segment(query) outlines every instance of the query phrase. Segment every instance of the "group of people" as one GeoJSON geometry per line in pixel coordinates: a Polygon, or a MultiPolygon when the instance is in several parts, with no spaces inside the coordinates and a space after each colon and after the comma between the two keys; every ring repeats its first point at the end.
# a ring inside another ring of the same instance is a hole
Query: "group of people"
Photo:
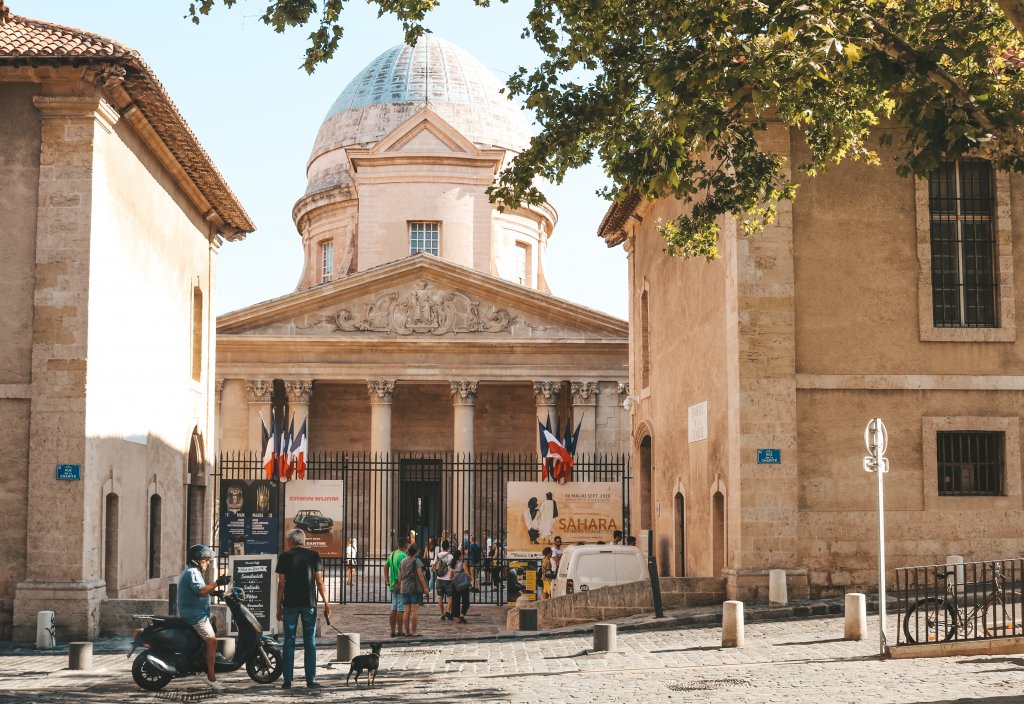
{"type": "Polygon", "coordinates": [[[419,610],[432,590],[436,593],[440,619],[465,623],[470,604],[470,592],[480,592],[480,587],[499,584],[500,577],[500,556],[503,542],[501,538],[493,540],[486,531],[481,542],[466,529],[459,543],[445,531],[438,539],[430,538],[424,547],[417,546],[415,532],[399,539],[396,547],[387,557],[385,574],[388,587],[391,591],[391,607],[389,622],[392,637],[419,636],[419,610]]]}

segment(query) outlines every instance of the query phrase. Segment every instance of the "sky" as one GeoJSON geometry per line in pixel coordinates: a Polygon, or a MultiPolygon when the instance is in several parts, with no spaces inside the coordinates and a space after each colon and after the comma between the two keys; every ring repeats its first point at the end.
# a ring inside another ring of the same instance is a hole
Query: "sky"
{"type": "MultiPolygon", "coordinates": [[[[306,161],[327,110],[351,79],[372,59],[403,40],[402,25],[391,17],[378,18],[375,8],[359,0],[346,2],[342,23],[346,30],[339,53],[310,77],[301,67],[308,30],[300,27],[279,35],[258,20],[269,0],[241,0],[230,10],[219,4],[197,27],[187,18],[188,0],[6,0],[13,13],[102,34],[138,50],[156,74],[258,228],[241,243],[226,242],[220,251],[215,306],[218,315],[294,291],[302,266],[301,240],[291,219],[291,209],[306,187],[306,161]]],[[[620,246],[609,250],[595,234],[608,203],[594,193],[607,182],[598,163],[569,173],[563,184],[544,188],[560,219],[549,244],[545,269],[553,295],[626,319],[628,305],[626,255],[620,246]]],[[[535,67],[542,57],[532,40],[521,37],[529,4],[520,0],[479,9],[469,0],[447,0],[427,18],[426,27],[474,55],[503,82],[520,66],[535,67]]]]}

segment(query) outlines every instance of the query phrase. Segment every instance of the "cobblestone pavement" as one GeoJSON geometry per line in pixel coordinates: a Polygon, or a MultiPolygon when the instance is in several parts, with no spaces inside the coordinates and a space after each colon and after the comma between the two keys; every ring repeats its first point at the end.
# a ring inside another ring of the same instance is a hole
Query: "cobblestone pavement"
{"type": "Polygon", "coordinates": [[[877,640],[842,642],[842,618],[748,623],[744,649],[721,649],[717,626],[619,633],[616,653],[591,653],[589,636],[562,634],[539,638],[484,639],[462,642],[386,642],[376,687],[344,685],[348,664],[332,663],[333,649],[320,648],[318,660],[323,690],[313,695],[300,685],[288,691],[255,684],[239,672],[225,676],[228,693],[212,694],[195,678],[172,682],[163,693],[142,692],[131,682],[128,660],[122,655],[102,653],[94,657],[96,670],[83,674],[63,670],[67,655],[42,655],[29,651],[0,653],[0,702],[69,702],[216,701],[251,704],[312,699],[327,701],[428,703],[477,701],[520,702],[709,702],[752,703],[890,702],[895,703],[977,701],[989,703],[1024,702],[1024,656],[975,656],[938,659],[881,661],[877,658],[877,640]]]}

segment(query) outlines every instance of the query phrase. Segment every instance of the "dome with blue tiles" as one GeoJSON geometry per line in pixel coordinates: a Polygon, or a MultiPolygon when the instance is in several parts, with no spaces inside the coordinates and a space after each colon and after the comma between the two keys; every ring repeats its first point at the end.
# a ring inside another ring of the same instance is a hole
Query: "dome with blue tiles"
{"type": "Polygon", "coordinates": [[[465,51],[449,42],[428,34],[421,38],[414,47],[400,44],[384,52],[363,69],[341,93],[328,111],[311,154],[308,193],[352,181],[346,159],[335,152],[344,147],[368,147],[381,140],[421,109],[427,106],[457,129],[470,141],[483,148],[498,147],[517,154],[529,144],[530,129],[520,108],[502,92],[503,85],[482,63],[465,51]]]}

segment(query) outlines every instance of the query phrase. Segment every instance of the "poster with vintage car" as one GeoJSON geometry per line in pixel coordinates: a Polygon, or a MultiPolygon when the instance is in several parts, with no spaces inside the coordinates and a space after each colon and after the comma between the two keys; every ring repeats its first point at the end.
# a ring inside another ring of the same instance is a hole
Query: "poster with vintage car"
{"type": "Polygon", "coordinates": [[[285,483],[285,533],[297,527],[306,534],[306,547],[316,551],[323,557],[343,557],[342,541],[343,509],[343,482],[338,480],[293,480],[285,483]]]}
{"type": "Polygon", "coordinates": [[[506,494],[507,554],[509,558],[539,558],[545,546],[552,545],[555,537],[561,537],[563,546],[604,542],[610,544],[614,531],[622,529],[623,506],[621,482],[574,482],[562,484],[546,481],[532,482],[508,482],[506,494]]]}
{"type": "Polygon", "coordinates": [[[225,479],[221,483],[219,510],[219,552],[220,556],[279,553],[279,517],[279,487],[270,481],[258,480],[225,479]]]}

